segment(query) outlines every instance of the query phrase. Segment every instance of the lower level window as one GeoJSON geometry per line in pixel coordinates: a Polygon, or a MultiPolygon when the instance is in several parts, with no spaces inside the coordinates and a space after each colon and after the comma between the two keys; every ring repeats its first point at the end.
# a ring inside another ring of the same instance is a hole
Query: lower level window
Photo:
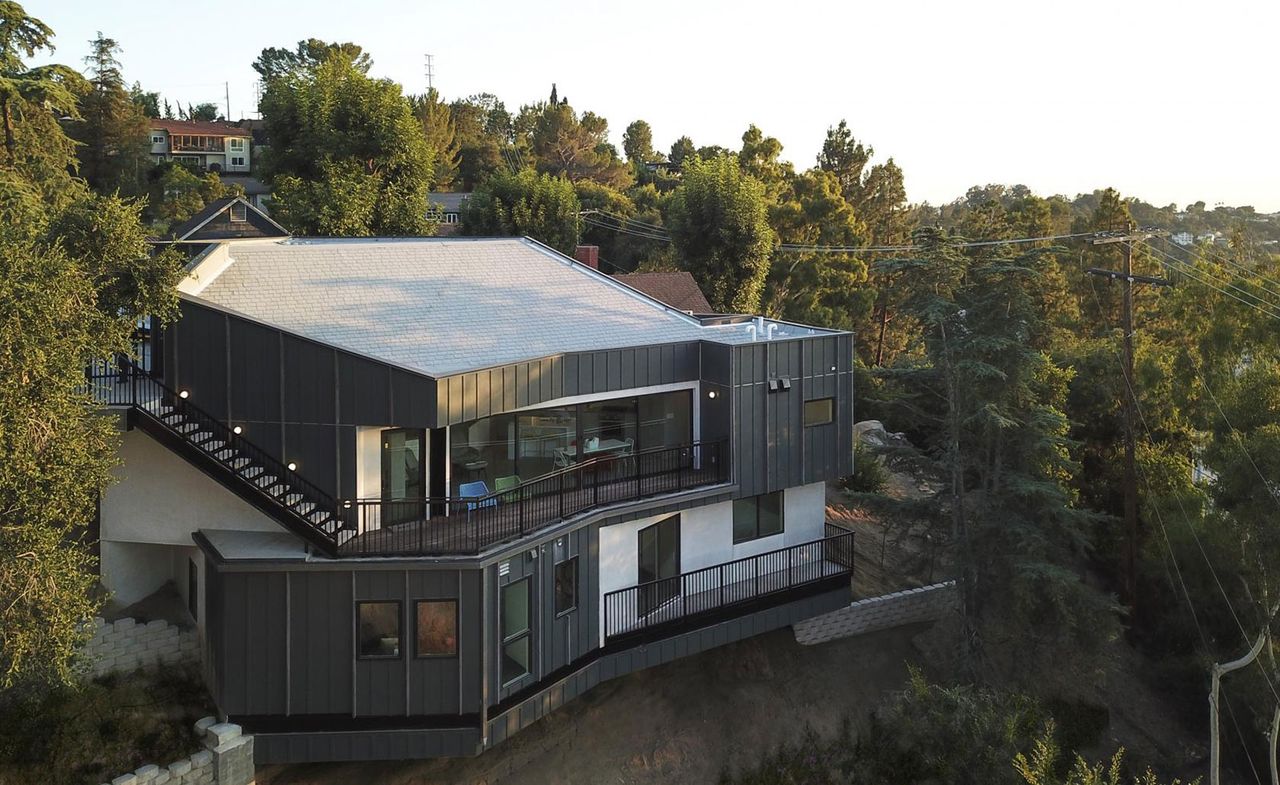
{"type": "Polygon", "coordinates": [[[401,635],[400,603],[392,601],[363,601],[357,603],[357,650],[359,658],[395,658],[400,656],[401,635]]]}
{"type": "Polygon", "coordinates": [[[733,501],[733,540],[735,544],[783,533],[784,527],[782,500],[782,491],[733,501]]]}
{"type": "Polygon", "coordinates": [[[577,590],[578,558],[574,556],[555,565],[555,611],[557,615],[567,613],[577,608],[577,590]]]}
{"type": "Polygon", "coordinates": [[[416,603],[417,641],[416,657],[453,656],[457,654],[457,600],[421,600],[416,603]]]}
{"type": "Polygon", "coordinates": [[[530,579],[526,578],[501,587],[501,621],[502,639],[501,680],[504,685],[511,683],[528,674],[531,670],[530,643],[531,622],[530,615],[530,579]]]}

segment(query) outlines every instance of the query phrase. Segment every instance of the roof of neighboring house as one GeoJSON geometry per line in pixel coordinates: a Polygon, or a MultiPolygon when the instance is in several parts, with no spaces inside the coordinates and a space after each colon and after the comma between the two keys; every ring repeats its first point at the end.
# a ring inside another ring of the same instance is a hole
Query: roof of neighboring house
{"type": "MultiPolygon", "coordinates": [[[[756,330],[743,323],[706,324],[534,241],[522,238],[376,238],[320,239],[294,238],[287,240],[244,240],[228,242],[218,249],[225,257],[207,256],[180,288],[185,295],[307,337],[431,376],[440,376],[574,351],[588,351],[704,339],[725,343],[750,343],[756,330]]],[[[778,322],[774,339],[830,332],[778,322]]]]}
{"type": "Polygon", "coordinates": [[[167,237],[162,238],[162,242],[180,241],[187,239],[208,223],[216,216],[226,210],[234,203],[239,202],[267,221],[280,232],[279,236],[284,237],[288,236],[288,231],[246,200],[237,196],[222,198],[209,203],[201,210],[186,221],[171,229],[167,237]]]}
{"type": "Polygon", "coordinates": [[[428,195],[429,201],[432,205],[439,205],[444,212],[460,212],[463,205],[471,196],[471,192],[433,192],[428,195]]]}
{"type": "Polygon", "coordinates": [[[271,188],[257,178],[246,175],[239,175],[223,172],[219,174],[220,180],[225,184],[231,184],[240,185],[248,196],[259,195],[266,195],[271,193],[271,188]]]}
{"type": "Polygon", "coordinates": [[[170,133],[196,135],[213,136],[248,137],[252,134],[248,129],[241,128],[232,123],[221,121],[210,122],[200,121],[188,121],[156,118],[150,120],[150,128],[154,130],[163,130],[170,133]]]}
{"type": "Polygon", "coordinates": [[[692,275],[686,271],[635,273],[613,275],[614,279],[680,310],[700,314],[711,314],[713,310],[692,275]]]}

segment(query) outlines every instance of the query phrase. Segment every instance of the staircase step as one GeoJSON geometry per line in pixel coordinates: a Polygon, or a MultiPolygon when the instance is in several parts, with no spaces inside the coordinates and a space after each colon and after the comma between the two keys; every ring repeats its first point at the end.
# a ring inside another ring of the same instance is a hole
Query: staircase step
{"type": "Polygon", "coordinates": [[[267,474],[265,472],[253,480],[255,485],[265,492],[271,493],[271,487],[279,485],[277,479],[274,475],[267,474]]]}
{"type": "Polygon", "coordinates": [[[277,482],[275,477],[270,477],[270,482],[259,485],[263,488],[265,492],[279,500],[280,496],[288,490],[288,486],[283,483],[277,482]]]}
{"type": "Polygon", "coordinates": [[[216,436],[214,433],[207,431],[198,431],[192,434],[188,434],[188,441],[198,446],[202,446],[203,444],[216,436]]]}
{"type": "Polygon", "coordinates": [[[198,431],[200,426],[197,423],[187,422],[176,426],[175,425],[174,430],[185,435],[188,435],[198,431]]]}
{"type": "Polygon", "coordinates": [[[247,467],[239,470],[240,475],[246,479],[252,480],[262,474],[265,470],[261,467],[256,465],[251,465],[247,467]]]}
{"type": "Polygon", "coordinates": [[[239,457],[231,458],[236,452],[232,449],[228,448],[215,454],[215,457],[225,460],[233,469],[240,470],[252,463],[250,459],[246,457],[239,457]]]}
{"type": "Polygon", "coordinates": [[[287,492],[282,494],[278,495],[280,501],[287,506],[292,507],[306,500],[306,498],[303,494],[296,492],[287,492]]]}
{"type": "Polygon", "coordinates": [[[316,509],[316,506],[313,502],[307,501],[305,499],[292,505],[294,510],[299,514],[304,516],[316,509]]]}
{"type": "Polygon", "coordinates": [[[168,412],[164,414],[159,418],[170,425],[174,425],[185,419],[185,415],[181,412],[174,410],[171,407],[168,412]]]}
{"type": "Polygon", "coordinates": [[[201,448],[209,452],[214,453],[221,451],[226,447],[226,442],[216,437],[215,438],[207,441],[201,444],[201,448]]]}

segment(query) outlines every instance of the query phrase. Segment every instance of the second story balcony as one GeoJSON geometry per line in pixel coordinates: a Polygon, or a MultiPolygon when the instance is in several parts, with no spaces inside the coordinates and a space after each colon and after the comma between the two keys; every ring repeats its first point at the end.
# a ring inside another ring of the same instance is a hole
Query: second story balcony
{"type": "Polygon", "coordinates": [[[221,153],[225,151],[225,137],[215,136],[172,134],[170,138],[170,151],[174,153],[189,152],[212,153],[221,153]]]}

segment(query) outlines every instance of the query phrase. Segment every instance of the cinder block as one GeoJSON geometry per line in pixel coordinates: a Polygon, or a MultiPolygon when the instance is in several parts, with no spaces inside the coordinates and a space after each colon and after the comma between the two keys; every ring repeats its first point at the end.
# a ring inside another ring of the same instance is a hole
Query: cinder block
{"type": "Polygon", "coordinates": [[[217,718],[210,716],[206,716],[196,721],[195,726],[194,725],[196,733],[203,736],[203,735],[207,729],[217,724],[217,718]]]}
{"type": "Polygon", "coordinates": [[[154,764],[147,764],[135,770],[134,774],[136,775],[138,784],[149,783],[154,780],[160,771],[159,767],[154,764]]]}
{"type": "Polygon", "coordinates": [[[201,750],[191,756],[190,762],[193,769],[196,769],[210,765],[213,759],[213,754],[208,750],[201,750]]]}
{"type": "Polygon", "coordinates": [[[132,773],[121,775],[111,780],[111,785],[137,785],[138,781],[136,775],[132,773]]]}
{"type": "Polygon", "coordinates": [[[171,776],[175,778],[180,778],[188,774],[192,771],[192,763],[190,759],[183,759],[172,763],[168,766],[168,770],[171,776]]]}
{"type": "Polygon", "coordinates": [[[168,785],[172,780],[170,773],[166,770],[162,770],[152,781],[151,785],[168,785]]]}
{"type": "Polygon", "coordinates": [[[240,726],[232,723],[219,723],[206,728],[204,742],[207,747],[214,748],[219,748],[240,737],[242,732],[240,726]]]}
{"type": "Polygon", "coordinates": [[[170,626],[165,620],[159,619],[146,622],[145,628],[148,630],[162,630],[170,626]]]}
{"type": "Polygon", "coordinates": [[[113,625],[116,632],[119,633],[131,630],[136,627],[136,620],[129,618],[124,618],[116,621],[113,625]]]}

